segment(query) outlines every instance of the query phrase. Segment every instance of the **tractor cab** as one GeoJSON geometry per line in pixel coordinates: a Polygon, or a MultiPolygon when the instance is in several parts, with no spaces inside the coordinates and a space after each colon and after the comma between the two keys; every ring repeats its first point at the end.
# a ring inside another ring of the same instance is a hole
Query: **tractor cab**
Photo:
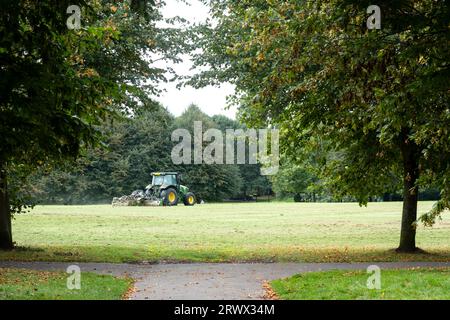
{"type": "Polygon", "coordinates": [[[165,188],[172,186],[177,188],[175,189],[179,189],[180,181],[180,175],[177,173],[173,172],[169,172],[165,173],[163,172],[161,173],[152,173],[152,181],[151,186],[156,186],[164,188],[165,188]]]}

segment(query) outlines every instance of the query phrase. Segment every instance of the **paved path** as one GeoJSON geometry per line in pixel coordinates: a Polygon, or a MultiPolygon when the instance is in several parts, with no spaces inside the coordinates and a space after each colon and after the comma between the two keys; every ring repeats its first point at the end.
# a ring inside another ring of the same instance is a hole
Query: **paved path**
{"type": "Polygon", "coordinates": [[[260,263],[225,264],[198,263],[192,264],[163,264],[147,265],[125,264],[93,263],[67,263],[45,262],[16,262],[0,261],[0,267],[9,267],[42,270],[65,270],[71,264],[77,264],[83,270],[102,274],[123,275],[128,275],[136,280],[135,284],[136,290],[131,299],[153,299],[157,300],[176,299],[186,300],[207,299],[262,299],[264,294],[263,284],[265,280],[271,280],[284,277],[303,272],[336,269],[366,269],[370,264],[375,264],[382,268],[437,267],[450,267],[450,262],[405,262],[383,263],[260,263]]]}

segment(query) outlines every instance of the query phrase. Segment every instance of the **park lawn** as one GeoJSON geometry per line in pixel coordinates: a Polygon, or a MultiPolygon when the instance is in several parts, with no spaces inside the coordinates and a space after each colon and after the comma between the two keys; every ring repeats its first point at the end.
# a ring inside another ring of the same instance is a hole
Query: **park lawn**
{"type": "Polygon", "coordinates": [[[370,275],[364,271],[353,271],[337,270],[299,274],[285,279],[275,280],[270,283],[271,289],[279,299],[288,300],[359,300],[363,299],[380,300],[399,300],[403,299],[414,300],[424,300],[431,299],[450,300],[450,268],[433,269],[425,268],[412,268],[414,269],[381,270],[381,289],[368,289],[366,283],[370,275]]]}
{"type": "Polygon", "coordinates": [[[81,273],[81,288],[71,290],[67,288],[67,279],[69,274],[62,272],[55,272],[39,271],[22,269],[0,268],[0,300],[99,300],[116,300],[123,299],[132,285],[132,280],[125,278],[119,278],[108,275],[100,275],[92,273],[81,273]]]}
{"type": "MultiPolygon", "coordinates": [[[[402,204],[398,202],[370,203],[366,208],[354,203],[303,203],[263,202],[258,203],[229,203],[197,205],[193,207],[115,207],[108,205],[76,206],[38,206],[29,213],[17,215],[13,223],[13,237],[18,248],[9,252],[0,252],[0,260],[23,260],[121,262],[162,262],[166,261],[193,262],[287,261],[310,262],[389,261],[450,261],[450,215],[446,211],[433,228],[418,227],[417,244],[429,254],[396,254],[392,249],[398,246],[402,204]]],[[[426,213],[431,207],[433,202],[419,202],[419,213],[426,213]]]]}

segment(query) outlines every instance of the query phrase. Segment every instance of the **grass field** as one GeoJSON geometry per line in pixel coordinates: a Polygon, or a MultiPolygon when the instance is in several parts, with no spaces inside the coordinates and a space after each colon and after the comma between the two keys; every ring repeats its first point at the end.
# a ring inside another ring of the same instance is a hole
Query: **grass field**
{"type": "MultiPolygon", "coordinates": [[[[417,244],[430,254],[410,255],[399,255],[391,250],[398,245],[402,203],[370,203],[368,207],[360,207],[354,203],[240,203],[208,204],[191,207],[112,207],[108,205],[94,206],[38,206],[29,213],[18,215],[13,222],[13,232],[18,248],[13,251],[0,253],[0,259],[74,261],[134,262],[141,261],[301,261],[311,262],[326,261],[367,261],[422,260],[450,261],[450,216],[447,211],[433,228],[418,227],[417,244]]],[[[431,208],[433,202],[420,202],[418,212],[423,213],[431,208]]]]}
{"type": "Polygon", "coordinates": [[[54,272],[34,271],[22,269],[10,269],[0,268],[0,300],[115,300],[122,299],[129,289],[132,283],[131,279],[118,278],[108,275],[99,275],[91,273],[81,273],[81,288],[72,290],[67,289],[67,278],[69,274],[62,272],[54,272]]]}
{"type": "Polygon", "coordinates": [[[363,271],[346,271],[338,270],[322,272],[314,272],[301,274],[284,279],[272,281],[270,284],[273,290],[280,299],[287,300],[342,300],[379,299],[397,300],[404,299],[418,299],[422,300],[435,299],[450,300],[450,269],[419,269],[397,270],[381,270],[381,289],[368,289],[366,284],[367,280],[370,275],[363,271]]]}

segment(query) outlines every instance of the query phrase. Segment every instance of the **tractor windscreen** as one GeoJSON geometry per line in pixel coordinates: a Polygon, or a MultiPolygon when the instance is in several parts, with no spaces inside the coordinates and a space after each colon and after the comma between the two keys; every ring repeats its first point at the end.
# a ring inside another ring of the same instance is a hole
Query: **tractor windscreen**
{"type": "Polygon", "coordinates": [[[163,185],[164,180],[164,176],[153,176],[153,178],[152,185],[159,186],[159,185],[163,185]]]}

